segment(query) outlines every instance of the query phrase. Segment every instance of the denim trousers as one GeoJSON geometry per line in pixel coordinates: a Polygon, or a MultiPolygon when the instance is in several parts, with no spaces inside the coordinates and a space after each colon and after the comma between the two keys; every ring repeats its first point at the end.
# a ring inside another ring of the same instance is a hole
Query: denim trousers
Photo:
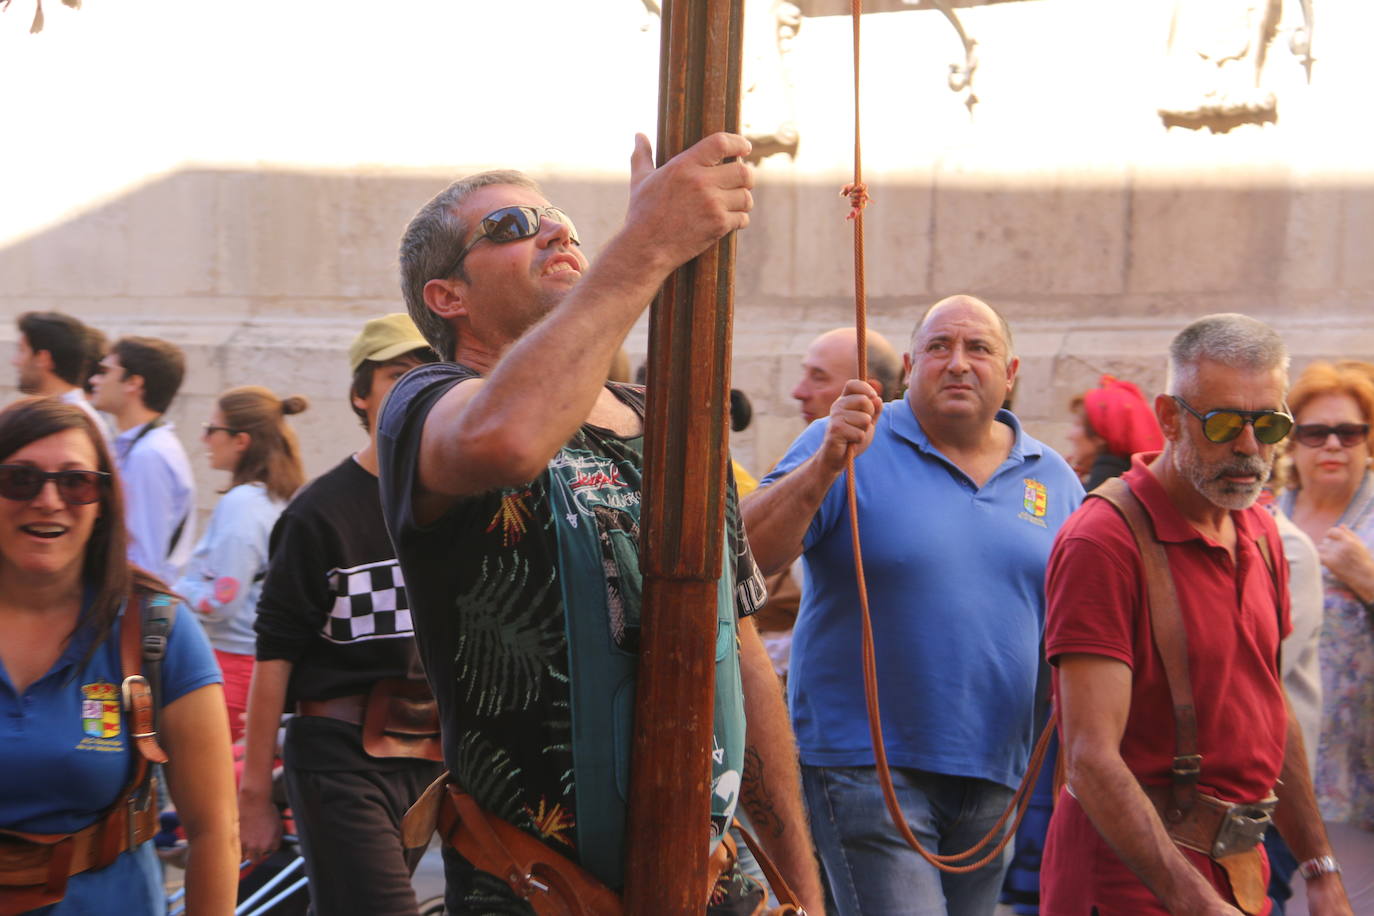
{"type": "MultiPolygon", "coordinates": [[[[940,872],[911,849],[890,821],[875,768],[802,766],[803,786],[814,837],[838,916],[992,916],[1012,853],[1011,843],[996,859],[974,872],[954,875],[940,872]]],[[[928,851],[946,855],[965,852],[989,832],[1009,804],[1014,790],[988,781],[893,767],[892,776],[897,795],[912,832],[928,851]]],[[[966,863],[978,861],[994,847],[996,839],[966,863]]]]}

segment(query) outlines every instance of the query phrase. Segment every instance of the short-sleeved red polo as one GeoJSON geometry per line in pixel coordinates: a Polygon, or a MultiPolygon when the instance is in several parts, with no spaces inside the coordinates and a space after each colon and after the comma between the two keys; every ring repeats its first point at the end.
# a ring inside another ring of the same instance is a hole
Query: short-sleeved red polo
{"type": "MultiPolygon", "coordinates": [[[[1238,535],[1235,561],[1224,547],[1198,533],[1172,504],[1148,465],[1156,455],[1137,455],[1124,478],[1144,506],[1168,557],[1187,633],[1190,677],[1195,700],[1201,768],[1199,791],[1230,801],[1252,801],[1266,796],[1277,781],[1283,761],[1287,720],[1277,662],[1281,636],[1290,631],[1286,564],[1275,522],[1258,506],[1231,513],[1238,535]],[[1256,544],[1258,538],[1266,538],[1278,578],[1271,574],[1256,544]]],[[[1171,696],[1152,634],[1141,561],[1129,528],[1110,503],[1089,498],[1060,530],[1048,566],[1046,652],[1052,663],[1067,653],[1103,655],[1126,663],[1132,670],[1131,706],[1120,750],[1125,763],[1146,784],[1166,785],[1176,742],[1171,696]]],[[[1047,848],[1046,868],[1062,862],[1081,875],[1090,873],[1096,859],[1109,872],[1125,866],[1100,860],[1104,856],[1115,858],[1109,847],[1100,842],[1080,850],[1047,848]]],[[[1088,845],[1082,830],[1057,830],[1051,825],[1050,842],[1088,845]]]]}

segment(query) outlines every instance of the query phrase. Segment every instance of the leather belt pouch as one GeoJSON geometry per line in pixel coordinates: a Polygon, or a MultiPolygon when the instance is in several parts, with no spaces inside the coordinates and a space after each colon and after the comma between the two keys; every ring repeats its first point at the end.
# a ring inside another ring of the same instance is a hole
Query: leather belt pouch
{"type": "MultiPolygon", "coordinates": [[[[619,895],[586,871],[529,834],[484,811],[444,773],[422,795],[402,819],[402,838],[408,849],[424,845],[437,828],[441,838],[478,869],[504,880],[512,891],[530,904],[537,916],[622,916],[623,906],[619,895]]],[[[736,847],[727,835],[708,861],[707,895],[721,876],[736,860],[736,847]]],[[[786,914],[800,911],[786,905],[773,911],[760,907],[759,914],[786,914]]]]}
{"type": "Polygon", "coordinates": [[[560,855],[538,840],[501,819],[483,812],[471,797],[455,786],[448,785],[439,810],[438,824],[440,835],[475,867],[504,880],[514,893],[527,901],[538,916],[622,916],[622,904],[618,895],[579,866],[560,855]]]}
{"type": "Polygon", "coordinates": [[[1232,804],[1197,792],[1196,803],[1178,820],[1172,822],[1166,814],[1175,804],[1170,787],[1142,786],[1156,808],[1167,831],[1176,844],[1210,857],[1226,871],[1238,906],[1249,915],[1262,911],[1267,895],[1258,845],[1271,822],[1270,818],[1278,800],[1273,796],[1253,804],[1232,804]]]}
{"type": "Polygon", "coordinates": [[[40,834],[0,830],[0,916],[12,916],[63,900],[69,876],[110,864],[123,851],[151,839],[157,829],[157,807],[150,804],[134,813],[134,832],[130,837],[128,806],[122,803],[116,805],[100,820],[73,834],[40,834]]]}
{"type": "Polygon", "coordinates": [[[1223,857],[1215,860],[1226,872],[1238,907],[1244,912],[1253,916],[1261,912],[1268,898],[1260,850],[1256,847],[1243,852],[1223,857]]]}
{"type": "Polygon", "coordinates": [[[384,679],[375,683],[368,694],[362,724],[362,741],[365,752],[371,756],[381,758],[406,757],[438,762],[443,760],[437,706],[424,680],[384,679]]]}

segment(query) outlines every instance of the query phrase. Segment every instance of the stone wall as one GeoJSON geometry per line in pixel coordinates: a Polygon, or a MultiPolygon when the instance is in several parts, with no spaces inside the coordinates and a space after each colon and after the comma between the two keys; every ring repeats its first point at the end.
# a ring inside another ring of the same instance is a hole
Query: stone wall
{"type": "MultiPolygon", "coordinates": [[[[90,0],[79,13],[51,3],[45,33],[29,37],[22,0],[0,18],[0,77],[8,88],[10,150],[0,185],[0,355],[13,344],[12,314],[51,307],[81,316],[110,333],[152,333],[186,345],[193,368],[173,415],[201,471],[196,434],[219,390],[250,382],[312,397],[314,408],[294,420],[314,475],[363,441],[346,401],[346,344],[366,317],[398,309],[394,243],[410,214],[450,178],[499,163],[524,168],[544,181],[549,198],[574,214],[592,255],[624,214],[629,135],[652,128],[657,21],[641,2],[457,4],[416,2],[397,9],[356,1],[226,5],[208,19],[171,0],[130,5],[90,0]]],[[[950,65],[964,59],[956,34],[938,10],[887,0],[864,20],[864,171],[875,201],[866,216],[870,321],[901,347],[923,306],[951,292],[974,292],[1005,310],[1024,364],[1016,404],[1032,433],[1061,446],[1069,399],[1107,371],[1159,388],[1167,339],[1190,318],[1215,310],[1247,311],[1271,322],[1287,336],[1298,364],[1323,355],[1374,358],[1374,173],[1364,132],[1374,11],[1360,2],[1320,4],[1311,79],[1289,45],[1299,22],[1297,0],[1287,0],[1259,80],[1277,98],[1276,119],[1217,132],[1165,127],[1158,112],[1177,69],[1167,54],[1171,10],[1154,0],[968,0],[954,5],[979,54],[972,109],[947,83],[950,65]]],[[[851,168],[850,23],[834,2],[800,2],[800,26],[777,29],[781,53],[751,37],[759,92],[745,112],[755,129],[792,128],[796,148],[758,163],[755,219],[738,244],[734,383],[754,398],[756,421],[733,445],[744,464],[763,471],[801,428],[789,395],[804,346],[823,329],[852,322],[852,245],[839,191],[851,168]]],[[[202,472],[200,507],[209,509],[223,480],[202,472]]],[[[646,346],[644,321],[626,343],[637,363],[646,346]]]]}

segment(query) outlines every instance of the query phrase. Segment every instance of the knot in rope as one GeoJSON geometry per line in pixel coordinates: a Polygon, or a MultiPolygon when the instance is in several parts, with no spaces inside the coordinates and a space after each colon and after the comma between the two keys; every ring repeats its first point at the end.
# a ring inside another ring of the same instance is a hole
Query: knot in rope
{"type": "Polygon", "coordinates": [[[866,184],[862,182],[855,182],[844,186],[841,190],[841,196],[848,197],[852,207],[845,219],[849,220],[855,220],[861,212],[872,200],[868,194],[866,184]]]}

